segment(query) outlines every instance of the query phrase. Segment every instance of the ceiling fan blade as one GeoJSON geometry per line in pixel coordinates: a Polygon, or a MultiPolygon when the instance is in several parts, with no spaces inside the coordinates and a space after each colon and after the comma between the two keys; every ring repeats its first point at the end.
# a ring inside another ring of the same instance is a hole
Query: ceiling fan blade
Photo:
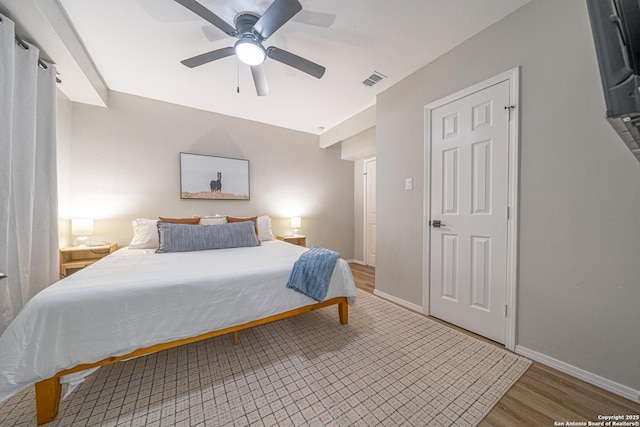
{"type": "Polygon", "coordinates": [[[269,95],[270,92],[263,64],[254,66],[250,66],[254,82],[258,96],[264,96],[269,95]]]}
{"type": "Polygon", "coordinates": [[[192,57],[181,61],[182,64],[190,68],[193,68],[216,60],[230,56],[235,54],[235,51],[233,47],[227,47],[220,49],[216,50],[192,57]]]}
{"type": "Polygon", "coordinates": [[[199,3],[195,0],[175,0],[175,1],[215,26],[227,34],[235,37],[237,34],[237,30],[221,18],[199,3]]]}
{"type": "Polygon", "coordinates": [[[263,40],[265,40],[278,30],[283,25],[299,12],[302,8],[302,7],[298,0],[275,0],[255,24],[252,30],[263,40]]]}
{"type": "Polygon", "coordinates": [[[292,20],[300,23],[310,25],[327,28],[331,27],[336,19],[336,15],[326,13],[303,10],[295,16],[292,20]]]}
{"type": "Polygon", "coordinates": [[[226,35],[222,33],[214,26],[208,23],[201,26],[201,29],[204,35],[208,41],[217,41],[221,40],[226,37],[226,35]]]}
{"type": "Polygon", "coordinates": [[[326,69],[318,64],[276,47],[269,47],[267,50],[267,54],[270,58],[295,68],[319,79],[324,75],[326,69]]]}

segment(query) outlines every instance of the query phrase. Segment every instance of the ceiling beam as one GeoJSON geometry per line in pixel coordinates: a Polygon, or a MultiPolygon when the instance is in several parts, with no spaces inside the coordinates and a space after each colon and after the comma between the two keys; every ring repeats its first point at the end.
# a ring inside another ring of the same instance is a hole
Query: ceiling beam
{"type": "Polygon", "coordinates": [[[375,104],[351,117],[339,124],[326,131],[319,136],[319,142],[320,148],[326,148],[362,132],[375,126],[376,122],[376,107],[375,104]]]}
{"type": "Polygon", "coordinates": [[[64,10],[56,0],[0,0],[0,11],[15,23],[17,36],[38,48],[42,59],[55,65],[61,81],[57,86],[71,101],[100,106],[107,106],[109,93],[108,88],[69,21],[64,10]]]}

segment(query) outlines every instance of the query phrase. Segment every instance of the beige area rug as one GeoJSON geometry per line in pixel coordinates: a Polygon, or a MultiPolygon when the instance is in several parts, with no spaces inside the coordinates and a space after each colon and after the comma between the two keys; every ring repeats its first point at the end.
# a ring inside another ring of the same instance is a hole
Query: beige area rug
{"type": "MultiPolygon", "coordinates": [[[[359,291],[357,305],[350,307],[349,325],[340,325],[336,307],[331,307],[241,332],[239,345],[234,347],[228,335],[101,368],[62,403],[58,418],[47,426],[224,426],[228,425],[393,426],[476,426],[531,364],[527,359],[461,333],[367,293],[359,291]]],[[[0,407],[0,426],[36,426],[33,386],[0,407]]]]}

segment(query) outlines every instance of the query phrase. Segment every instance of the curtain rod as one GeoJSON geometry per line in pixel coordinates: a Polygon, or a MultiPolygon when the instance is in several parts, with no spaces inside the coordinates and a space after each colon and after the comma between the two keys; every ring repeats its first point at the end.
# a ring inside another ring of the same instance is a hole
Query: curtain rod
{"type": "MultiPolygon", "coordinates": [[[[15,38],[16,43],[23,49],[25,50],[29,50],[29,46],[26,42],[22,40],[16,35],[15,38]]],[[[48,66],[46,62],[45,62],[40,58],[38,58],[38,66],[44,70],[48,69],[48,66]]],[[[57,76],[60,74],[56,71],[56,83],[62,83],[61,79],[57,76]]],[[[0,16],[0,23],[4,22],[3,21],[2,16],[0,16]]]]}

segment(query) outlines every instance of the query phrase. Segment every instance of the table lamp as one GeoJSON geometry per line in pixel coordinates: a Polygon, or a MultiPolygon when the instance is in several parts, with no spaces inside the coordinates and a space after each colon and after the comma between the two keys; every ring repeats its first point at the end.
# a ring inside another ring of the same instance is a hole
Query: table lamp
{"type": "Polygon", "coordinates": [[[291,220],[291,227],[293,230],[292,235],[297,235],[298,233],[298,229],[301,228],[301,217],[292,217],[291,220]]]}
{"type": "Polygon", "coordinates": [[[72,234],[81,236],[75,240],[75,246],[79,246],[83,247],[88,245],[89,239],[87,236],[93,234],[93,219],[81,218],[75,218],[71,220],[71,230],[72,234]]]}

